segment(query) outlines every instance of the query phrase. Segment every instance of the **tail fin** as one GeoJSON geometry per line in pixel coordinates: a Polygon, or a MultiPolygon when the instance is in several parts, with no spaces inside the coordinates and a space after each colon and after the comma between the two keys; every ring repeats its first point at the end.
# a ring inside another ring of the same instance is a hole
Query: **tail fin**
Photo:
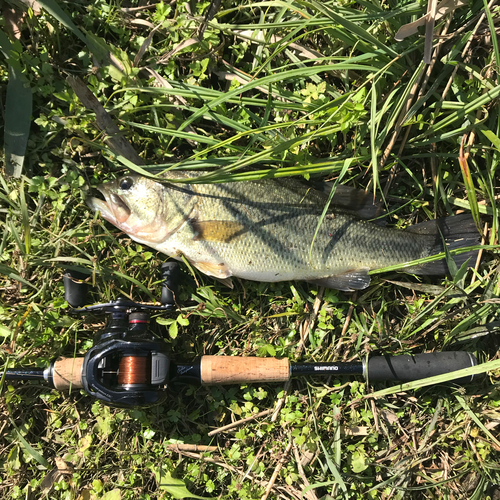
{"type": "MultiPolygon", "coordinates": [[[[479,243],[479,234],[474,220],[470,214],[463,214],[434,220],[432,220],[417,224],[406,229],[406,231],[416,234],[429,237],[428,254],[430,256],[443,252],[443,239],[445,240],[448,250],[452,250],[464,247],[476,245],[479,243]]],[[[405,269],[406,272],[422,275],[444,275],[449,273],[448,267],[445,259],[424,264],[405,269]]],[[[459,269],[464,262],[471,258],[471,263],[477,256],[478,251],[469,251],[452,257],[459,269]]]]}

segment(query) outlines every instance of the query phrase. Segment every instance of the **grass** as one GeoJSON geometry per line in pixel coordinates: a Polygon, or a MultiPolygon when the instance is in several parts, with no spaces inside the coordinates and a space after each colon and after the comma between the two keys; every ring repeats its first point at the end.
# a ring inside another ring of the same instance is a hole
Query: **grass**
{"type": "Polygon", "coordinates": [[[498,60],[498,6],[477,0],[436,21],[433,61],[423,65],[423,31],[398,43],[393,38],[401,26],[425,14],[425,4],[399,1],[304,1],[222,2],[214,18],[207,20],[203,39],[196,35],[209,8],[209,2],[162,2],[144,9],[135,2],[42,2],[32,9],[8,1],[9,14],[0,19],[0,73],[6,167],[0,179],[0,330],[3,366],[45,366],[57,356],[83,355],[91,346],[94,331],[102,326],[101,318],[72,319],[67,310],[61,276],[68,267],[86,272],[94,287],[93,301],[107,301],[121,296],[149,302],[159,296],[161,255],[137,244],[90,212],[84,202],[88,188],[132,168],[153,176],[156,168],[210,169],[203,181],[216,182],[297,175],[313,179],[328,178],[375,193],[384,200],[396,227],[465,210],[473,213],[484,235],[481,263],[445,279],[420,279],[390,270],[373,274],[371,287],[352,295],[296,282],[270,284],[236,280],[233,290],[183,266],[180,311],[158,322],[174,359],[189,361],[202,354],[278,356],[305,361],[360,360],[370,354],[401,354],[454,349],[475,352],[483,363],[480,377],[466,387],[442,383],[446,377],[404,385],[366,384],[362,379],[295,380],[290,383],[215,387],[172,387],[167,405],[130,411],[108,408],[79,392],[60,394],[36,384],[1,383],[0,494],[1,498],[102,499],[203,498],[269,499],[500,499],[498,312],[500,289],[498,250],[499,147],[500,143],[498,60]],[[82,79],[139,154],[144,165],[134,165],[112,147],[66,79],[68,75],[82,79]],[[210,431],[250,417],[244,424],[210,435],[210,431]],[[17,77],[25,82],[22,91],[6,84],[17,77]]]}

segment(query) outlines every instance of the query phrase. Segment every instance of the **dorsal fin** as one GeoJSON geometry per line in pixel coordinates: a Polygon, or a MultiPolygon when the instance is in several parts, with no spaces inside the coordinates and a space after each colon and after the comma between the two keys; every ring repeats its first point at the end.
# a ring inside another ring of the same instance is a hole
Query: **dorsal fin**
{"type": "MultiPolygon", "coordinates": [[[[370,220],[379,225],[385,225],[387,222],[385,216],[386,212],[383,205],[382,201],[378,200],[374,200],[372,193],[348,186],[342,185],[337,185],[331,202],[331,206],[339,208],[356,216],[361,219],[370,220]]],[[[332,190],[333,184],[329,182],[324,182],[319,184],[315,184],[315,187],[327,194],[332,190]]]]}

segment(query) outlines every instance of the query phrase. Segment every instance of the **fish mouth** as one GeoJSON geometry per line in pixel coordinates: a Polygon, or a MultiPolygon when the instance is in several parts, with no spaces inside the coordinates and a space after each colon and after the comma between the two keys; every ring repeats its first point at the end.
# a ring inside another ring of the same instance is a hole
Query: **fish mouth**
{"type": "Polygon", "coordinates": [[[109,222],[119,227],[122,224],[127,221],[131,214],[131,211],[127,204],[123,199],[123,198],[116,194],[108,191],[104,186],[98,186],[97,188],[106,200],[95,197],[89,197],[86,199],[86,203],[92,210],[100,212],[102,217],[109,222]]]}

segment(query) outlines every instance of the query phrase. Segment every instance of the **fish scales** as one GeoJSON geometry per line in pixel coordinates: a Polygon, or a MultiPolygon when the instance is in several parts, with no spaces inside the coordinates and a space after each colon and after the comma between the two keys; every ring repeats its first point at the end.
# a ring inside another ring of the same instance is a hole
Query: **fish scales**
{"type": "MultiPolygon", "coordinates": [[[[204,273],[223,279],[231,276],[267,282],[290,280],[304,280],[343,290],[363,289],[369,284],[368,270],[407,263],[442,251],[442,233],[448,231],[446,237],[452,241],[457,241],[457,225],[462,231],[467,226],[467,236],[460,235],[461,244],[468,245],[477,236],[463,217],[462,224],[453,224],[450,230],[447,225],[427,224],[417,230],[403,231],[384,227],[362,220],[343,209],[332,207],[322,222],[315,237],[321,214],[328,198],[327,194],[317,191],[294,179],[267,180],[214,184],[187,184],[159,183],[143,177],[132,175],[98,187],[107,200],[90,199],[89,205],[102,213],[104,218],[117,226],[137,241],[178,259],[183,256],[204,273]]],[[[427,266],[411,268],[411,272],[427,274],[443,274],[447,269],[442,265],[434,268],[427,266]]],[[[165,179],[180,178],[180,173],[168,173],[165,179]]],[[[195,177],[200,174],[181,173],[185,177],[195,177]]]]}
{"type": "MultiPolygon", "coordinates": [[[[315,240],[313,239],[326,198],[322,200],[322,205],[308,203],[307,195],[294,203],[281,203],[280,191],[273,189],[268,190],[261,184],[251,182],[223,185],[193,185],[198,197],[197,209],[200,214],[208,214],[215,220],[225,220],[239,222],[246,228],[227,241],[198,241],[207,253],[213,252],[224,261],[231,262],[234,274],[251,279],[264,279],[263,274],[271,272],[283,279],[297,279],[297,273],[301,273],[299,279],[314,279],[339,274],[354,269],[383,267],[398,262],[406,262],[423,257],[421,245],[415,235],[406,234],[358,220],[354,216],[341,214],[327,215],[320,227],[315,240]],[[259,199],[246,199],[244,205],[239,201],[244,193],[242,188],[253,193],[261,192],[259,199]]],[[[191,221],[187,221],[186,226],[178,235],[184,237],[178,246],[184,248],[192,245],[191,221]]],[[[195,258],[195,248],[184,253],[188,257],[195,258]]]]}

